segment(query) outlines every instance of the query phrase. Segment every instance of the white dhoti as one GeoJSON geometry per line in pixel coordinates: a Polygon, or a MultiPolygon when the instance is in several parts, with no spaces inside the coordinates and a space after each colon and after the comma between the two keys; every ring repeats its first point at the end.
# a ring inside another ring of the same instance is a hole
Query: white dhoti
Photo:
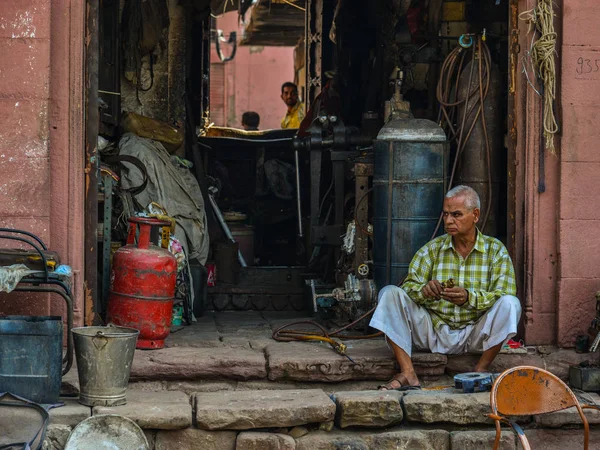
{"type": "Polygon", "coordinates": [[[428,350],[435,353],[449,354],[480,353],[505,342],[516,334],[521,312],[521,306],[519,300],[515,296],[507,295],[500,297],[492,307],[475,323],[460,329],[452,329],[446,324],[436,329],[433,324],[430,314],[424,307],[418,305],[408,296],[404,290],[396,286],[387,286],[380,291],[378,305],[369,325],[383,332],[387,338],[400,347],[410,356],[413,348],[417,350],[428,350]]]}

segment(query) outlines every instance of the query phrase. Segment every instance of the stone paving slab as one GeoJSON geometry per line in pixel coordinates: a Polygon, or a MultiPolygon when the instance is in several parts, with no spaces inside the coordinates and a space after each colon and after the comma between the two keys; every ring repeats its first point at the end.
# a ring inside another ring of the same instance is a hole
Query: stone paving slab
{"type": "Polygon", "coordinates": [[[160,380],[171,379],[218,378],[243,379],[241,380],[267,378],[266,361],[263,353],[255,350],[239,348],[198,348],[177,347],[165,349],[148,351],[136,350],[132,367],[131,375],[132,379],[156,379],[160,380]]]}
{"type": "Polygon", "coordinates": [[[403,420],[403,412],[401,404],[403,393],[396,391],[372,391],[344,392],[338,392],[332,395],[337,407],[336,416],[336,425],[342,428],[353,426],[382,428],[399,423],[403,420]]]}
{"type": "Polygon", "coordinates": [[[277,433],[255,432],[242,432],[237,437],[236,446],[236,450],[295,450],[296,444],[295,439],[288,435],[277,433]]]}
{"type": "MultiPolygon", "coordinates": [[[[525,354],[506,354],[500,353],[493,362],[490,367],[491,372],[500,373],[510,368],[523,365],[542,368],[549,371],[565,381],[568,381],[568,373],[570,365],[577,365],[585,361],[600,362],[600,353],[587,353],[579,354],[571,349],[562,349],[546,346],[539,349],[541,350],[525,354]]],[[[453,355],[448,357],[447,372],[453,374],[471,372],[479,359],[479,355],[453,355]]]]}
{"type": "Polygon", "coordinates": [[[365,450],[450,450],[450,443],[449,432],[444,430],[422,430],[418,429],[402,430],[395,430],[376,432],[346,431],[342,432],[337,430],[330,432],[312,432],[302,437],[297,439],[296,450],[338,450],[342,449],[365,450]]]}
{"type": "Polygon", "coordinates": [[[335,414],[335,405],[323,391],[315,390],[249,391],[229,391],[214,393],[200,393],[195,396],[196,422],[201,429],[215,430],[222,429],[241,430],[276,427],[288,427],[320,422],[333,421],[335,414]]]}
{"type": "Polygon", "coordinates": [[[244,330],[252,329],[256,330],[261,329],[270,330],[270,326],[267,320],[263,318],[259,311],[223,311],[214,316],[217,328],[220,333],[234,333],[240,330],[244,330]]]}
{"type": "MultiPolygon", "coordinates": [[[[529,430],[525,430],[525,434],[531,446],[532,450],[566,450],[564,449],[576,450],[583,449],[584,437],[583,429],[575,430],[560,430],[538,429],[533,429],[529,430]]],[[[590,450],[595,450],[600,449],[600,430],[590,430],[589,447],[590,450]]]]}
{"type": "MultiPolygon", "coordinates": [[[[354,363],[334,352],[329,344],[311,343],[277,343],[267,346],[265,350],[268,362],[269,380],[282,380],[332,382],[337,382],[349,380],[389,380],[398,370],[392,353],[383,340],[370,340],[368,341],[348,341],[348,355],[353,359],[354,363]]],[[[437,377],[441,376],[444,372],[447,359],[446,355],[418,353],[413,355],[413,362],[418,375],[437,377]]]]}
{"type": "Polygon", "coordinates": [[[378,381],[346,381],[338,383],[312,382],[276,381],[272,381],[268,380],[261,380],[239,381],[235,389],[239,391],[248,390],[283,390],[312,389],[320,389],[329,395],[339,391],[354,391],[375,390],[378,384],[378,381]]]}
{"type": "Polygon", "coordinates": [[[190,395],[200,392],[214,392],[235,390],[238,383],[237,381],[229,380],[224,380],[220,381],[214,380],[193,380],[185,381],[172,380],[164,382],[167,391],[180,391],[190,395]]]}
{"type": "Polygon", "coordinates": [[[566,349],[550,348],[546,347],[546,351],[550,352],[543,355],[544,364],[543,368],[549,371],[565,381],[567,381],[569,376],[569,367],[572,365],[578,365],[583,362],[588,361],[595,363],[600,363],[600,353],[577,353],[571,349],[566,349]]]}
{"type": "Polygon", "coordinates": [[[48,426],[45,439],[42,445],[42,450],[63,450],[72,428],[68,426],[59,424],[52,425],[52,424],[48,426]]]}
{"type": "MultiPolygon", "coordinates": [[[[490,367],[489,372],[500,373],[510,368],[522,365],[544,368],[544,360],[538,353],[531,354],[498,354],[490,367]]],[[[448,360],[446,368],[447,372],[453,375],[461,373],[473,372],[480,355],[466,354],[468,355],[454,355],[448,356],[448,360]]]]}
{"type": "MultiPolygon", "coordinates": [[[[582,426],[582,421],[578,411],[575,407],[574,407],[552,413],[534,416],[534,420],[540,427],[551,428],[557,428],[569,425],[577,425],[582,426]]],[[[596,410],[585,409],[584,412],[589,424],[600,424],[600,411],[596,410]]],[[[597,405],[600,405],[600,395],[593,393],[586,393],[586,396],[597,405]]],[[[581,405],[587,402],[580,400],[581,405]]],[[[600,448],[600,443],[598,447],[600,448]]]]}
{"type": "Polygon", "coordinates": [[[235,450],[236,442],[236,432],[232,431],[221,431],[213,432],[197,429],[187,428],[189,429],[174,431],[157,431],[154,450],[235,450]]]}
{"type": "Polygon", "coordinates": [[[336,430],[332,432],[326,432],[322,431],[312,432],[296,440],[296,450],[338,450],[342,449],[363,450],[370,450],[363,433],[351,432],[341,432],[336,430]]]}
{"type": "Polygon", "coordinates": [[[142,428],[147,429],[175,430],[180,429],[184,429],[192,426],[192,409],[189,398],[185,393],[172,391],[149,392],[133,390],[127,393],[127,404],[122,406],[108,407],[97,406],[93,408],[93,415],[108,414],[116,414],[130,418],[142,428]]]}
{"type": "Polygon", "coordinates": [[[50,409],[49,413],[50,418],[49,425],[63,425],[73,427],[79,423],[92,415],[92,408],[81,404],[76,399],[66,398],[59,399],[66,404],[60,407],[50,409]]]}
{"type": "Polygon", "coordinates": [[[221,341],[218,333],[209,333],[199,332],[197,333],[187,332],[186,328],[174,333],[170,334],[168,338],[165,341],[165,348],[180,347],[209,348],[214,348],[225,347],[226,345],[221,341]]]}
{"type": "Polygon", "coordinates": [[[450,423],[462,425],[477,424],[493,424],[492,420],[485,416],[491,412],[490,403],[490,394],[486,392],[470,394],[459,393],[459,391],[449,390],[442,391],[407,391],[402,400],[407,420],[412,422],[429,423],[450,423]]]}
{"type": "MultiPolygon", "coordinates": [[[[471,430],[467,431],[450,432],[450,450],[469,450],[492,449],[495,441],[496,431],[486,431],[471,430]]],[[[517,450],[516,436],[512,431],[503,431],[501,435],[499,450],[517,450]]]]}
{"type": "Polygon", "coordinates": [[[450,450],[449,432],[444,430],[403,430],[401,431],[394,431],[379,433],[368,436],[366,440],[370,449],[385,450],[394,450],[398,449],[415,450],[450,450]]]}

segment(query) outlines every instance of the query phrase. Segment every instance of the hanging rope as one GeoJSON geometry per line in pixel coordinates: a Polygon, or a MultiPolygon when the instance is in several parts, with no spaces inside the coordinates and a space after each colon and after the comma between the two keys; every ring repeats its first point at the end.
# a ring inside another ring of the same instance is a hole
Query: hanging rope
{"type": "Polygon", "coordinates": [[[519,18],[529,23],[528,33],[540,33],[537,40],[532,39],[532,43],[528,53],[528,57],[532,63],[539,81],[543,87],[538,94],[542,96],[543,108],[543,115],[542,122],[546,148],[552,153],[555,154],[554,136],[558,131],[558,124],[555,117],[554,108],[556,89],[556,71],[555,62],[557,34],[554,29],[554,16],[552,0],[539,0],[537,6],[531,10],[521,13],[519,18]]]}

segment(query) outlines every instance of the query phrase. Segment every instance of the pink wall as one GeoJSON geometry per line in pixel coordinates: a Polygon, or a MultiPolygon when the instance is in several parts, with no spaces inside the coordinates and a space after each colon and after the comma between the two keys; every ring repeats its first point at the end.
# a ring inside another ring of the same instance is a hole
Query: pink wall
{"type": "Polygon", "coordinates": [[[595,292],[600,290],[600,59],[600,28],[598,24],[600,5],[597,0],[565,0],[562,7],[563,23],[563,40],[559,62],[561,66],[562,138],[560,185],[560,228],[559,239],[560,263],[558,341],[562,345],[572,345],[577,334],[585,333],[595,313],[595,292]]]}
{"type": "MultiPolygon", "coordinates": [[[[294,47],[286,47],[238,46],[237,52],[234,59],[226,63],[226,108],[225,115],[227,123],[219,125],[241,128],[241,117],[243,112],[251,110],[256,112],[261,116],[260,129],[280,128],[280,122],[286,112],[286,108],[280,97],[282,84],[287,81],[294,81],[294,47]]],[[[242,29],[238,24],[237,11],[224,14],[216,20],[216,27],[223,30],[227,38],[232,30],[238,32],[238,42],[242,36],[242,29]]],[[[213,42],[212,62],[218,61],[213,42]]],[[[224,55],[229,55],[229,46],[223,45],[223,51],[224,55]]]]}
{"type": "MultiPolygon", "coordinates": [[[[517,231],[515,246],[521,251],[524,277],[525,339],[528,345],[555,343],[563,347],[573,347],[577,334],[585,334],[595,314],[595,293],[600,290],[600,153],[597,148],[600,137],[600,31],[596,25],[600,4],[594,0],[564,0],[556,10],[557,16],[555,23],[559,36],[557,66],[558,75],[557,90],[558,109],[561,131],[556,139],[557,155],[545,154],[546,193],[539,193],[537,188],[540,177],[539,162],[540,99],[527,84],[523,74],[518,81],[517,106],[519,143],[515,165],[517,197],[522,196],[522,209],[517,202],[516,223],[524,228],[517,231]]],[[[528,48],[531,38],[525,34],[527,27],[519,24],[521,49],[528,48]]],[[[535,0],[519,0],[519,11],[525,11],[537,6],[535,0]]]]}
{"type": "MultiPolygon", "coordinates": [[[[83,39],[71,39],[71,35],[84,37],[84,5],[79,1],[23,0],[5,0],[0,6],[0,91],[0,226],[20,228],[40,235],[51,247],[59,252],[64,263],[71,265],[75,274],[74,285],[76,321],[82,323],[83,215],[83,115],[82,111],[83,39]]],[[[37,315],[60,314],[63,310],[62,300],[42,295],[26,296],[19,294],[4,295],[0,296],[0,314],[16,313],[37,315]]]]}

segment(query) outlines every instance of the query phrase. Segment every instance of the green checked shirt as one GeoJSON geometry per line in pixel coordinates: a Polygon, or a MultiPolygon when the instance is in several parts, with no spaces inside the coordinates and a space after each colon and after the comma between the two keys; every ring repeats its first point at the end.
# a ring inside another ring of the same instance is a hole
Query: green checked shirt
{"type": "Polygon", "coordinates": [[[451,236],[446,234],[436,238],[426,244],[416,253],[411,262],[406,280],[402,287],[412,300],[428,310],[436,329],[446,323],[451,329],[459,329],[475,322],[503,295],[516,295],[516,286],[513,264],[504,245],[497,239],[484,235],[478,230],[474,248],[465,259],[454,248],[451,236]],[[423,297],[421,290],[430,280],[446,281],[451,278],[455,280],[456,285],[465,288],[469,293],[469,301],[460,307],[442,299],[434,300],[423,297]]]}

